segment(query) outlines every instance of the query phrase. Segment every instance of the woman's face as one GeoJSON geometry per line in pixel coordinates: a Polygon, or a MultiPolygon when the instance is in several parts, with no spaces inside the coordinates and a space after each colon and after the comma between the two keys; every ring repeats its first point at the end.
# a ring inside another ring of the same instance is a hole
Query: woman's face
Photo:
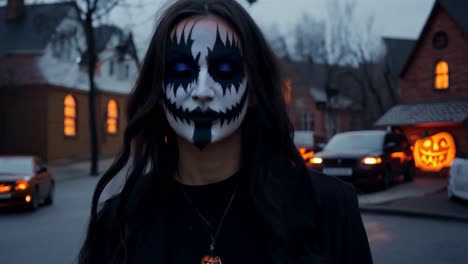
{"type": "Polygon", "coordinates": [[[219,141],[233,134],[240,126],[246,114],[248,102],[247,79],[244,69],[242,55],[239,38],[232,28],[221,19],[212,16],[188,18],[177,24],[171,33],[168,42],[166,56],[166,69],[164,83],[164,107],[167,120],[178,136],[186,139],[201,150],[209,144],[219,141]]]}

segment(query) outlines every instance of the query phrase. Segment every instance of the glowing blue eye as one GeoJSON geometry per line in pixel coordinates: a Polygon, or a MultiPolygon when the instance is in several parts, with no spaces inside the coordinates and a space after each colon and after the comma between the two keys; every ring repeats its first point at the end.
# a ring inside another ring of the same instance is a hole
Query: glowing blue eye
{"type": "Polygon", "coordinates": [[[174,65],[174,70],[178,72],[182,72],[189,71],[192,69],[185,63],[178,63],[174,65]]]}
{"type": "Polygon", "coordinates": [[[232,71],[232,68],[230,64],[228,63],[224,63],[219,65],[218,64],[218,69],[220,72],[227,73],[232,71]]]}

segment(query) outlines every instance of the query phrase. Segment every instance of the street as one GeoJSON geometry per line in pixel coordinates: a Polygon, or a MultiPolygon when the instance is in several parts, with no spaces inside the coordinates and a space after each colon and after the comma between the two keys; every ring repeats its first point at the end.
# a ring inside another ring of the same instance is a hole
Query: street
{"type": "MultiPolygon", "coordinates": [[[[42,207],[34,213],[24,212],[0,212],[0,228],[1,232],[0,247],[1,263],[35,263],[60,264],[76,262],[79,247],[83,237],[90,206],[91,194],[98,178],[86,177],[57,183],[55,203],[52,207],[42,207]]],[[[375,263],[397,263],[401,264],[432,263],[443,263],[458,264],[467,263],[468,255],[468,223],[378,215],[364,213],[363,217],[370,242],[375,263]]]]}
{"type": "Polygon", "coordinates": [[[0,214],[0,228],[2,235],[0,239],[0,253],[2,257],[1,263],[75,263],[81,242],[84,237],[85,226],[90,212],[91,194],[98,178],[84,177],[83,179],[73,180],[62,182],[57,182],[56,187],[55,200],[53,205],[49,207],[41,207],[35,212],[12,212],[0,214]]]}
{"type": "Polygon", "coordinates": [[[442,263],[459,264],[467,263],[468,257],[468,223],[464,223],[417,218],[364,214],[363,219],[371,246],[374,262],[378,264],[383,263],[414,264],[425,263],[444,264],[442,263]]]}

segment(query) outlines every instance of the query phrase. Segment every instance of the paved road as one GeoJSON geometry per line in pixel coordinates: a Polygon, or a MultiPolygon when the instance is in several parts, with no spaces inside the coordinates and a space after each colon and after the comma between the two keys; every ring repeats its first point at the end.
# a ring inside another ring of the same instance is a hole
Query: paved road
{"type": "Polygon", "coordinates": [[[89,207],[91,200],[90,195],[97,180],[96,178],[87,177],[83,179],[57,183],[55,197],[54,205],[47,207],[42,207],[35,212],[2,212],[0,215],[0,228],[1,232],[0,241],[0,251],[1,259],[0,263],[37,263],[58,264],[73,263],[76,258],[84,233],[86,222],[89,215],[89,207]]]}
{"type": "MultiPolygon", "coordinates": [[[[0,213],[0,263],[11,264],[33,263],[64,264],[75,262],[80,244],[84,236],[85,225],[89,214],[90,196],[97,179],[88,177],[81,179],[57,183],[55,204],[50,207],[44,207],[34,213],[16,212],[0,213]]],[[[403,264],[407,263],[416,264],[422,263],[427,264],[436,263],[463,264],[468,263],[468,223],[447,222],[413,218],[409,218],[375,215],[364,215],[363,217],[373,252],[375,263],[403,264]]]]}
{"type": "Polygon", "coordinates": [[[468,263],[468,223],[455,222],[416,218],[398,217],[379,215],[364,214],[363,218],[365,226],[371,246],[375,263],[408,264],[427,264],[431,263],[438,264],[464,264],[468,263]]]}

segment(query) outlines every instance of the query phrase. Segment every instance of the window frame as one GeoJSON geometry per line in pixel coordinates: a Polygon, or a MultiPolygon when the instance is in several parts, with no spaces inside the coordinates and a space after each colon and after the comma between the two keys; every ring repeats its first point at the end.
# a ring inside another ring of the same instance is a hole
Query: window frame
{"type": "Polygon", "coordinates": [[[113,98],[110,98],[107,102],[106,107],[105,122],[105,131],[107,135],[109,135],[114,136],[119,134],[119,119],[120,117],[119,104],[118,100],[113,98]],[[115,102],[116,108],[116,115],[115,117],[111,117],[109,114],[109,106],[111,102],[115,102]],[[116,132],[111,132],[109,131],[108,122],[110,119],[114,119],[115,121],[116,132]]]}
{"type": "Polygon", "coordinates": [[[449,64],[446,60],[442,59],[438,59],[435,63],[433,69],[433,80],[432,84],[433,88],[434,91],[441,92],[446,91],[450,89],[450,68],[449,64]],[[436,83],[437,85],[437,78],[442,76],[442,75],[446,74],[447,78],[447,87],[445,88],[437,88],[436,83]],[[447,72],[445,73],[439,73],[437,72],[437,68],[440,63],[445,63],[447,66],[447,72]]]}
{"type": "Polygon", "coordinates": [[[67,93],[64,98],[63,101],[63,134],[66,140],[67,139],[73,139],[78,137],[78,115],[79,117],[78,108],[78,101],[76,97],[72,94],[71,93],[67,93]],[[65,101],[68,96],[69,96],[74,100],[75,106],[74,104],[75,109],[74,123],[75,131],[74,135],[67,135],[65,132],[65,120],[68,118],[73,118],[71,117],[66,115],[65,110],[66,106],[65,101]]]}
{"type": "Polygon", "coordinates": [[[301,130],[306,131],[314,131],[315,127],[315,119],[314,112],[312,111],[303,111],[300,116],[300,124],[301,130]]]}

